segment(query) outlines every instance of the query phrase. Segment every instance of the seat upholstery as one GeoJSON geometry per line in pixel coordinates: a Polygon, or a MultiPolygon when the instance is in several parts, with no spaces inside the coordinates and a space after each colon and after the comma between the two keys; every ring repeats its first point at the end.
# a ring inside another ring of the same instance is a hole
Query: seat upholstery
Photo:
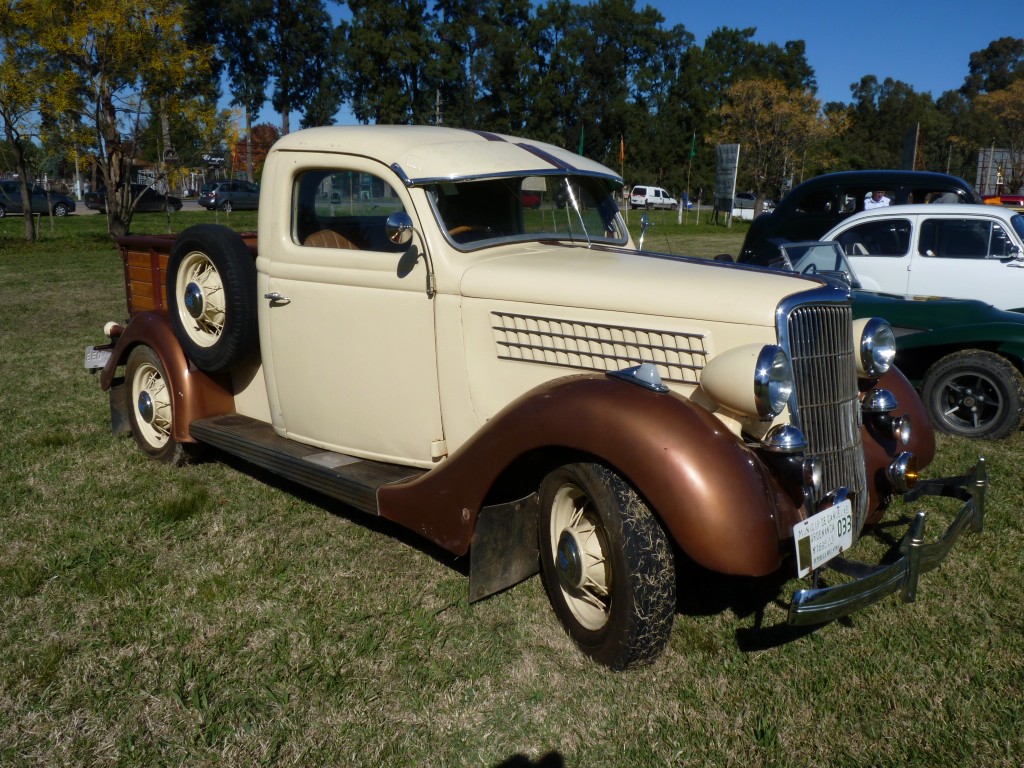
{"type": "Polygon", "coordinates": [[[314,232],[305,238],[303,245],[309,247],[320,247],[327,248],[359,250],[358,246],[336,231],[328,229],[325,229],[314,232]]]}

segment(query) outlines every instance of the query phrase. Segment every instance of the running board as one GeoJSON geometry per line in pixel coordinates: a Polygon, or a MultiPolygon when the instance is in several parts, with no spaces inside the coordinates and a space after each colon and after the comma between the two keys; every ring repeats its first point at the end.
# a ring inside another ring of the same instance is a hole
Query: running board
{"type": "Polygon", "coordinates": [[[188,425],[191,436],[200,442],[214,447],[369,514],[378,515],[376,492],[382,486],[415,478],[424,473],[422,469],[361,459],[293,441],[276,434],[270,424],[237,414],[230,414],[195,420],[188,425]]]}

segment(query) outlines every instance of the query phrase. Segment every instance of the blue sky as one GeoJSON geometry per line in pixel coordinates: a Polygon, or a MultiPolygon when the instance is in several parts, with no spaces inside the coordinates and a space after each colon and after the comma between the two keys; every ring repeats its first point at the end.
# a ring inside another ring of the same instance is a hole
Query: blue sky
{"type": "MultiPolygon", "coordinates": [[[[929,92],[936,99],[945,91],[959,89],[968,73],[969,56],[1002,36],[1024,37],[1024,5],[1021,0],[932,0],[928,2],[910,2],[906,0],[819,0],[815,2],[784,0],[733,0],[685,3],[675,0],[636,0],[635,7],[654,6],[665,18],[664,27],[682,24],[702,47],[707,35],[719,27],[756,28],[755,41],[767,44],[799,40],[806,42],[806,58],[815,71],[821,101],[851,101],[850,85],[858,82],[864,75],[874,74],[881,83],[888,77],[905,82],[919,93],[929,92]]],[[[280,119],[267,102],[257,122],[268,122],[280,127],[280,119]]],[[[355,122],[346,106],[337,118],[340,124],[355,122]]],[[[293,131],[299,127],[299,115],[292,117],[293,131]]]]}
{"type": "Polygon", "coordinates": [[[850,85],[871,73],[881,82],[888,77],[907,83],[920,93],[929,92],[937,99],[944,91],[959,89],[968,73],[969,56],[1002,36],[1024,37],[1024,6],[1017,0],[990,2],[986,0],[933,0],[926,2],[887,0],[793,2],[785,0],[726,0],[720,3],[686,3],[670,0],[647,0],[666,17],[665,28],[682,23],[700,46],[714,29],[756,27],[755,41],[768,44],[802,39],[806,44],[806,58],[816,73],[819,100],[851,102],[850,85]]]}

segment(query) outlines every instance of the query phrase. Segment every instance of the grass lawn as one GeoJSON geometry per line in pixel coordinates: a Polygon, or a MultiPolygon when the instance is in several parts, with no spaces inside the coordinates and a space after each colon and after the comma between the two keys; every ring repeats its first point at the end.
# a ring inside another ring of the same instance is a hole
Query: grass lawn
{"type": "MultiPolygon", "coordinates": [[[[98,213],[41,222],[42,239],[30,247],[20,240],[21,219],[0,219],[0,696],[0,766],[506,766],[1015,766],[1024,760],[1024,538],[1022,495],[1023,436],[995,444],[943,438],[929,475],[959,473],[985,454],[993,482],[983,535],[963,537],[945,566],[921,578],[918,603],[906,606],[893,598],[845,620],[802,635],[775,631],[795,582],[724,579],[690,569],[681,576],[681,602],[667,653],[653,667],[612,674],[581,656],[560,629],[537,578],[470,607],[466,565],[393,528],[235,462],[215,459],[177,469],[149,462],[129,439],[111,437],[107,398],[81,364],[84,346],[102,341],[102,324],[126,315],[120,262],[98,213]]],[[[654,250],[710,256],[737,252],[745,226],[676,225],[673,212],[657,213],[646,244],[654,250]]],[[[929,508],[931,536],[947,523],[956,505],[942,501],[895,507],[879,534],[858,546],[868,558],[883,554],[917,509],[929,508]]],[[[163,232],[216,218],[211,212],[137,215],[134,232],[163,232]]],[[[255,213],[219,217],[240,229],[254,229],[255,213]]]]}

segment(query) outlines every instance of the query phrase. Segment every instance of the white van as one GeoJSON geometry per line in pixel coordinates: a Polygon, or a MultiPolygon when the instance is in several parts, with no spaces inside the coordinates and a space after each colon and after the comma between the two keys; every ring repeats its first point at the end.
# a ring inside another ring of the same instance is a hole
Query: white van
{"type": "Polygon", "coordinates": [[[657,208],[671,209],[678,206],[678,201],[662,188],[644,185],[633,186],[629,199],[631,209],[642,208],[650,209],[657,208]]]}

